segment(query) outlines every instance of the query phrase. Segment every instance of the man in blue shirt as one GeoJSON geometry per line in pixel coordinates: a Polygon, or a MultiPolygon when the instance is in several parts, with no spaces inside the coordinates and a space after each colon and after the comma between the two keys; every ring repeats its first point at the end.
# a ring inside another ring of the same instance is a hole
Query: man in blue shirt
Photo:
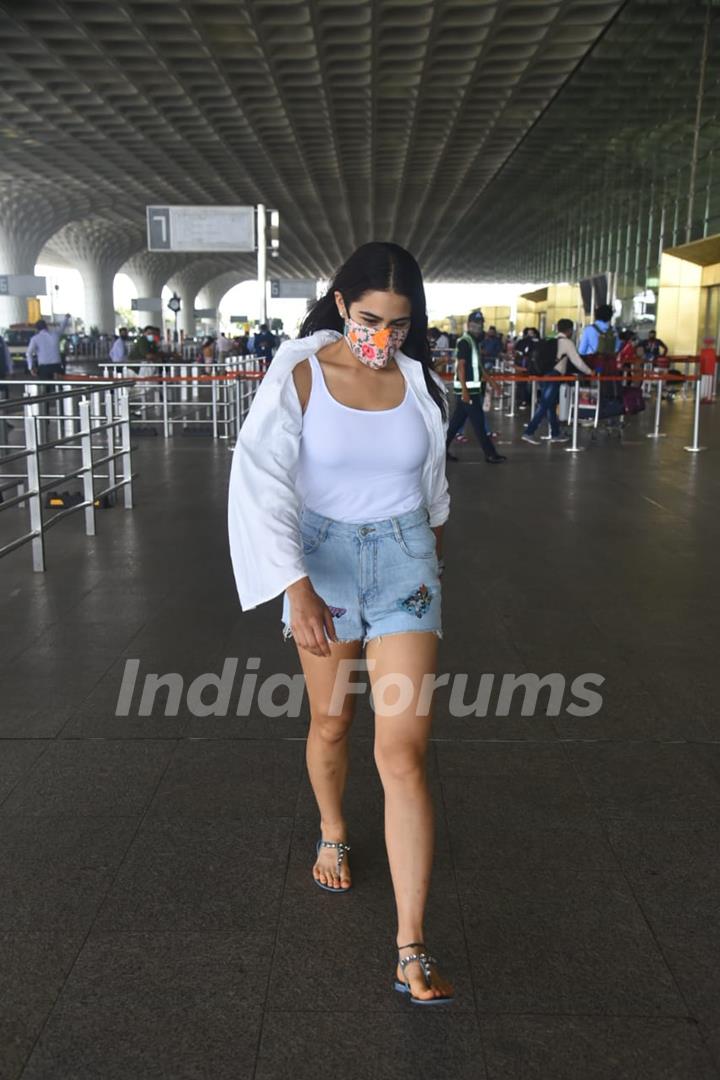
{"type": "Polygon", "coordinates": [[[606,304],[598,306],[595,310],[595,322],[584,329],[577,351],[583,356],[610,352],[607,348],[600,347],[604,344],[601,339],[612,333],[614,352],[619,351],[621,344],[619,339],[612,329],[611,324],[613,313],[612,307],[606,304]]]}

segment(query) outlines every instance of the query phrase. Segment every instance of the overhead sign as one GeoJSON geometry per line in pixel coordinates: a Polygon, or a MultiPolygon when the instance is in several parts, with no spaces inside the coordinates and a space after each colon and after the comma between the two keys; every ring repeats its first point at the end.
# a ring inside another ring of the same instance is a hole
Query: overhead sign
{"type": "Polygon", "coordinates": [[[194,319],[214,319],[217,315],[217,310],[212,308],[200,309],[195,308],[194,311],[194,319]]]}
{"type": "Polygon", "coordinates": [[[255,252],[255,208],[244,206],[211,206],[150,206],[146,207],[148,251],[221,252],[232,251],[255,252]]]}
{"type": "Polygon", "coordinates": [[[0,295],[25,298],[47,294],[46,277],[31,275],[0,275],[0,295]]]}
{"type": "Polygon", "coordinates": [[[132,310],[136,310],[158,312],[162,312],[163,308],[162,297],[152,297],[150,298],[132,298],[131,305],[132,310]]]}
{"type": "Polygon", "coordinates": [[[233,315],[229,317],[231,323],[246,323],[250,321],[247,315],[233,315]]]}
{"type": "Polygon", "coordinates": [[[271,282],[271,297],[277,299],[311,299],[315,300],[317,295],[317,284],[315,280],[311,279],[273,279],[271,282]]]}

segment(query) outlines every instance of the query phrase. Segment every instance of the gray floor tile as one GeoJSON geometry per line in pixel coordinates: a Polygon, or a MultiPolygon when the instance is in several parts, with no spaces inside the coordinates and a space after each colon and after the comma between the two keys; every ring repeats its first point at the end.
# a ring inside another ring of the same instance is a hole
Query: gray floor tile
{"type": "Polygon", "coordinates": [[[83,941],[83,933],[51,932],[23,932],[1,931],[0,936],[0,969],[3,975],[0,985],[0,1075],[6,1080],[13,1080],[20,1075],[23,1065],[43,1027],[83,941]]]}
{"type": "Polygon", "coordinates": [[[139,816],[147,806],[174,749],[173,742],[82,741],[78,739],[51,742],[33,769],[15,788],[3,805],[4,814],[55,814],[139,816]]]}
{"type": "Polygon", "coordinates": [[[166,1080],[196,1080],[209,1075],[215,1080],[251,1080],[262,1016],[260,1008],[248,1008],[234,988],[211,992],[199,988],[182,990],[170,989],[160,993],[143,992],[109,993],[88,1001],[82,996],[67,994],[60,999],[23,1073],[22,1080],[56,1080],[60,1077],[72,1077],[76,1080],[139,1080],[166,1080]]]}
{"type": "Polygon", "coordinates": [[[658,825],[616,824],[608,829],[610,840],[691,1013],[697,1019],[712,1023],[720,1014],[720,866],[717,856],[717,827],[713,823],[674,821],[658,825]]]}
{"type": "Polygon", "coordinates": [[[0,930],[74,930],[89,926],[123,858],[137,827],[137,818],[83,817],[63,815],[37,817],[0,814],[0,930]]]}
{"type": "Polygon", "coordinates": [[[480,1013],[519,1012],[547,1012],[635,1015],[685,1015],[685,1007],[660,951],[631,892],[621,874],[563,870],[489,870],[468,889],[463,888],[460,896],[480,1013]]]}
{"type": "MultiPolygon", "coordinates": [[[[378,1013],[360,1011],[305,1014],[271,1011],[266,1014],[259,1053],[256,1080],[316,1080],[320,1066],[318,1056],[320,1047],[332,1047],[331,1059],[341,1058],[342,1080],[417,1080],[431,1077],[435,1080],[486,1080],[481,1042],[475,1017],[450,1005],[437,1007],[420,1007],[404,1002],[405,1008],[386,1016],[378,1023],[378,1013]]],[[[330,1064],[328,1068],[337,1072],[337,1065],[330,1064]]]]}
{"type": "Polygon", "coordinates": [[[213,741],[195,739],[181,743],[153,798],[148,813],[150,819],[190,816],[239,818],[248,821],[273,816],[290,817],[294,814],[301,774],[304,767],[304,743],[275,740],[213,741]]]}
{"type": "Polygon", "coordinates": [[[713,820],[720,823],[720,788],[710,768],[698,760],[693,748],[681,743],[651,743],[571,744],[569,753],[599,815],[605,819],[650,820],[713,820]]]}
{"type": "Polygon", "coordinates": [[[556,1016],[520,1016],[484,1017],[479,1024],[487,1063],[488,1080],[586,1080],[717,1080],[718,1074],[696,1025],[684,1019],[644,1017],[640,1018],[556,1016]]]}
{"type": "Polygon", "coordinates": [[[148,931],[188,931],[246,929],[252,926],[265,930],[276,916],[284,878],[291,823],[288,819],[185,819],[146,821],[140,829],[98,916],[96,925],[99,930],[148,931]]]}
{"type": "Polygon", "coordinates": [[[4,800],[18,783],[30,770],[44,752],[48,744],[40,740],[7,739],[0,742],[0,804],[4,800]]]}

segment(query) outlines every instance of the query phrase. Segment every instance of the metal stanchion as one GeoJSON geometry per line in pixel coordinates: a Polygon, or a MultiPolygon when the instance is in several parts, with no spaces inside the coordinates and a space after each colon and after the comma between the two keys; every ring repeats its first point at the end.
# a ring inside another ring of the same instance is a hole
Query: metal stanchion
{"type": "Polygon", "coordinates": [[[82,398],[79,404],[81,457],[83,470],[82,477],[84,502],[87,504],[84,509],[86,535],[95,536],[95,524],[94,493],[92,467],[91,402],[86,398],[82,398]]]}
{"type": "Polygon", "coordinates": [[[573,422],[572,445],[565,448],[566,452],[573,453],[582,452],[585,448],[578,445],[578,425],[579,403],[579,378],[575,377],[574,383],[573,406],[573,422]]]}
{"type": "Polygon", "coordinates": [[[106,451],[108,458],[108,486],[113,486],[116,482],[116,477],[115,458],[112,456],[115,452],[115,429],[113,425],[114,418],[113,397],[112,391],[108,389],[104,394],[106,433],[106,451]]]}
{"type": "Polygon", "coordinates": [[[218,438],[218,411],[217,406],[218,402],[217,395],[217,382],[213,379],[211,383],[212,415],[212,435],[215,440],[218,438]]]}
{"type": "Polygon", "coordinates": [[[40,473],[36,417],[32,412],[38,406],[26,405],[24,409],[25,417],[24,421],[25,425],[26,448],[29,452],[27,459],[28,498],[31,531],[33,535],[31,543],[32,552],[33,570],[39,572],[44,572],[45,568],[44,541],[42,523],[42,507],[40,491],[40,473]]]}
{"type": "Polygon", "coordinates": [[[531,396],[530,411],[531,417],[535,413],[537,406],[537,381],[533,379],[531,383],[531,396]]]}
{"type": "Polygon", "coordinates": [[[665,433],[660,433],[660,423],[663,380],[659,379],[656,382],[656,396],[655,411],[654,428],[653,432],[647,434],[646,438],[655,439],[666,437],[665,433]]]}
{"type": "Polygon", "coordinates": [[[505,415],[509,418],[513,418],[516,414],[516,381],[513,379],[510,386],[510,410],[505,415]]]}
{"type": "Polygon", "coordinates": [[[165,438],[170,437],[170,429],[168,409],[168,385],[164,377],[161,381],[162,408],[163,426],[163,433],[165,438]]]}
{"type": "Polygon", "coordinates": [[[71,397],[65,397],[62,402],[63,412],[65,418],[64,427],[64,436],[70,436],[75,432],[74,415],[74,399],[71,397]]]}
{"type": "Polygon", "coordinates": [[[700,376],[698,375],[695,382],[695,399],[694,414],[693,437],[693,442],[691,446],[685,446],[684,450],[691,453],[697,453],[702,451],[707,448],[699,446],[699,420],[700,416],[701,380],[700,376]]]}
{"type": "Polygon", "coordinates": [[[124,487],[124,509],[133,509],[133,498],[132,479],[130,431],[129,398],[127,390],[120,392],[119,399],[119,413],[122,423],[120,428],[121,436],[123,473],[124,487]]]}

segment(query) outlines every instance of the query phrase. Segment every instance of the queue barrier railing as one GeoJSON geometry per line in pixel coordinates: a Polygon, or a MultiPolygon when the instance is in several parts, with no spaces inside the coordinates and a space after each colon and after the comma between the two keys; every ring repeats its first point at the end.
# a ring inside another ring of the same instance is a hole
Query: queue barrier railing
{"type": "Polygon", "coordinates": [[[95,505],[105,496],[114,498],[122,489],[125,510],[133,507],[133,481],[129,415],[129,382],[110,383],[106,381],[92,387],[68,388],[47,394],[35,393],[0,401],[0,425],[7,431],[7,421],[22,420],[25,442],[21,447],[6,441],[0,446],[0,460],[0,514],[16,507],[29,509],[29,530],[0,547],[0,558],[26,544],[31,544],[33,571],[42,572],[46,570],[45,537],[50,528],[77,511],[83,511],[86,536],[94,536],[96,532],[95,505]],[[56,512],[49,518],[44,514],[43,495],[74,479],[80,479],[83,487],[81,500],[56,512]],[[80,451],[80,466],[62,473],[46,471],[43,455],[50,451],[61,452],[80,451]],[[44,415],[41,410],[69,399],[78,399],[78,412],[71,420],[66,411],[44,415]],[[41,428],[71,424],[72,430],[54,438],[41,438],[41,428]],[[22,472],[7,472],[8,467],[20,462],[25,464],[22,472]],[[97,479],[108,481],[98,491],[95,485],[97,479]],[[6,492],[14,488],[17,494],[7,497],[6,492]],[[105,440],[99,444],[93,441],[97,436],[105,440]],[[108,467],[106,472],[97,471],[102,466],[108,467]]]}
{"type": "Polygon", "coordinates": [[[227,361],[206,366],[198,363],[182,363],[177,361],[132,365],[109,362],[102,366],[105,378],[132,378],[134,388],[131,404],[131,426],[144,426],[151,423],[162,423],[163,435],[168,438],[173,436],[178,426],[184,430],[210,430],[214,439],[234,440],[254,397],[258,382],[264,373],[259,359],[255,357],[230,357],[227,361]]]}
{"type": "MultiPolygon", "coordinates": [[[[487,373],[487,381],[490,386],[508,384],[513,386],[520,382],[529,383],[535,389],[539,383],[556,382],[562,384],[572,384],[573,388],[570,414],[573,433],[571,446],[565,449],[570,453],[577,453],[583,450],[578,441],[578,433],[580,405],[580,387],[582,382],[595,383],[598,389],[594,420],[591,425],[597,428],[600,418],[600,384],[604,382],[611,383],[619,383],[627,377],[623,372],[591,376],[564,375],[531,375],[523,371],[510,373],[501,370],[487,373]]],[[[700,375],[684,375],[654,370],[652,380],[656,388],[654,426],[653,432],[648,434],[647,438],[659,438],[664,436],[660,431],[660,416],[662,397],[662,385],[668,383],[695,383],[693,418],[693,432],[692,443],[683,449],[689,453],[699,453],[706,448],[699,445],[700,407],[700,375]]],[[[444,381],[452,381],[453,375],[443,375],[444,381]]],[[[536,393],[534,391],[532,413],[534,413],[536,393]]],[[[509,415],[514,414],[514,400],[509,415]]]]}

